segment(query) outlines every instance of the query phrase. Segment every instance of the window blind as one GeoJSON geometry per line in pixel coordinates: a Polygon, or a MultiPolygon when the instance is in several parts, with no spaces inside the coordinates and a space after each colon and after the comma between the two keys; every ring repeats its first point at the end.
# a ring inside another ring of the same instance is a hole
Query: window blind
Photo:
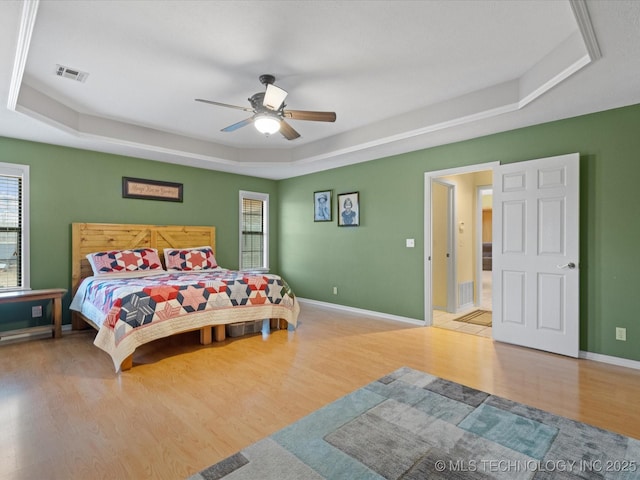
{"type": "Polygon", "coordinates": [[[242,198],[242,242],[241,269],[264,268],[264,201],[247,198],[242,198]]]}
{"type": "Polygon", "coordinates": [[[21,243],[22,235],[22,178],[14,176],[0,174],[0,288],[22,287],[22,247],[21,243]]]}

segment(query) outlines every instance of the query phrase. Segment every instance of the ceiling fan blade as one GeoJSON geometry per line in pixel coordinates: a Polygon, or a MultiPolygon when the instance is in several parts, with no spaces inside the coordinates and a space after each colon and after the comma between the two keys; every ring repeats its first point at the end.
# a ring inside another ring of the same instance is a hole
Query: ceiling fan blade
{"type": "Polygon", "coordinates": [[[255,111],[251,108],[247,107],[242,107],[223,103],[219,102],[202,99],[197,98],[195,101],[212,104],[214,105],[231,108],[246,111],[251,112],[255,111]]]}
{"type": "Polygon", "coordinates": [[[250,124],[253,123],[253,117],[251,117],[221,129],[222,132],[231,132],[250,124]]]}
{"type": "Polygon", "coordinates": [[[301,136],[300,135],[293,127],[292,127],[286,122],[283,120],[281,120],[280,129],[280,133],[288,140],[293,140],[301,136]]]}
{"type": "Polygon", "coordinates": [[[267,84],[266,90],[264,95],[263,106],[273,110],[277,111],[283,103],[288,93],[284,90],[272,84],[267,84]]]}
{"type": "Polygon", "coordinates": [[[305,111],[299,110],[283,110],[284,117],[293,119],[298,120],[319,121],[324,122],[336,122],[336,113],[334,112],[305,111]]]}

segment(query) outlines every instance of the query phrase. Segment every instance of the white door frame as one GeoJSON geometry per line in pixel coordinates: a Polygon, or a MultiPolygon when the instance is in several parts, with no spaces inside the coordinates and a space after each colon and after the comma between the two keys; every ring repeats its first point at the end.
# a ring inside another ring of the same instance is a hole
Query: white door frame
{"type": "Polygon", "coordinates": [[[489,162],[486,163],[463,167],[459,167],[430,172],[425,172],[424,185],[424,257],[425,261],[424,276],[424,283],[425,287],[424,296],[425,311],[424,316],[426,326],[431,326],[433,322],[432,280],[432,264],[431,260],[432,252],[432,222],[431,181],[439,177],[469,173],[488,170],[492,170],[501,164],[498,162],[489,162]]]}

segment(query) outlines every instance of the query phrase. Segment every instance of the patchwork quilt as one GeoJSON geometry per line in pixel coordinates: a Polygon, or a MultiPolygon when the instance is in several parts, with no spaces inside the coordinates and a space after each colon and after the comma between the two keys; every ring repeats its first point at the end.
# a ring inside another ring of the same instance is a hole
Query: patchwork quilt
{"type": "Polygon", "coordinates": [[[295,328],[300,307],[288,284],[279,276],[271,274],[251,274],[218,268],[206,271],[184,273],[170,272],[137,277],[115,278],[91,277],[84,279],[69,308],[80,312],[100,327],[94,344],[111,355],[117,372],[122,361],[132,353],[138,345],[173,334],[206,326],[272,318],[284,319],[295,328]]]}

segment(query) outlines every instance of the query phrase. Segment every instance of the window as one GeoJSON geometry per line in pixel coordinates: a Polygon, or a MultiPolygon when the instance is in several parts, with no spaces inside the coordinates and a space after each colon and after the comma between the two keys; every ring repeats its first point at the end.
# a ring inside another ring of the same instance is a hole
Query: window
{"type": "Polygon", "coordinates": [[[268,251],[268,213],[269,195],[245,191],[240,191],[239,199],[240,209],[240,270],[269,270],[268,251]]]}
{"type": "Polygon", "coordinates": [[[28,207],[29,167],[25,165],[17,165],[0,162],[0,291],[6,290],[29,289],[29,262],[28,207]]]}

